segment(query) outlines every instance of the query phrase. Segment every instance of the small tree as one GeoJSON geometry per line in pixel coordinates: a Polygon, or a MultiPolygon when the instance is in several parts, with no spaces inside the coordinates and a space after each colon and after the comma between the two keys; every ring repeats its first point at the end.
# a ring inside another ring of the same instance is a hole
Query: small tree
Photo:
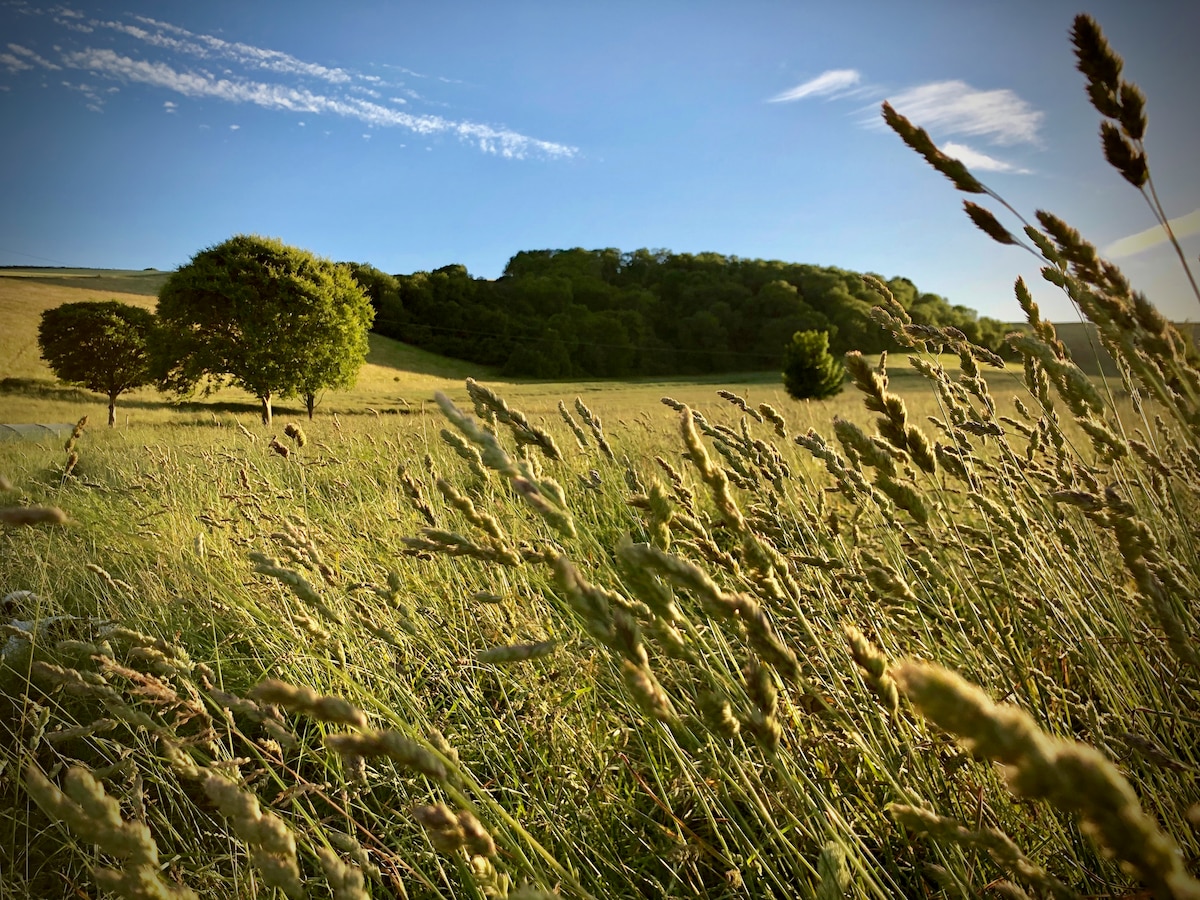
{"type": "MultiPolygon", "coordinates": [[[[368,329],[371,321],[368,315],[364,320],[361,308],[356,315],[348,316],[342,326],[328,329],[320,340],[309,342],[300,368],[301,372],[295,387],[295,393],[303,398],[309,419],[313,418],[317,395],[327,389],[347,389],[352,388],[369,349],[368,329]]],[[[372,312],[369,305],[364,312],[372,312]]]]}
{"type": "Polygon", "coordinates": [[[829,352],[829,333],[822,331],[797,331],[785,349],[782,375],[785,388],[790,396],[796,399],[825,399],[842,391],[845,374],[843,363],[829,352]]]}
{"type": "Polygon", "coordinates": [[[151,383],[149,343],[156,324],[154,314],[146,309],[111,300],[70,303],[43,311],[39,325],[38,342],[43,357],[58,378],[107,395],[109,400],[108,426],[115,426],[116,398],[124,392],[151,383]]]}
{"type": "Polygon", "coordinates": [[[187,394],[204,380],[208,389],[227,380],[260,399],[263,424],[270,424],[272,397],[304,396],[310,412],[318,390],[351,386],[368,350],[367,333],[375,315],[363,290],[347,269],[275,239],[240,235],[200,252],[170,277],[159,294],[159,318],[162,324],[162,351],[155,370],[161,388],[187,394]]]}

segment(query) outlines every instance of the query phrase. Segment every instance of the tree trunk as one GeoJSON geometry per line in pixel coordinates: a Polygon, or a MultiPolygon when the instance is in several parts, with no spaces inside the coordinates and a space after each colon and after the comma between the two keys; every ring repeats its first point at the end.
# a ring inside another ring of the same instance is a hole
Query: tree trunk
{"type": "Polygon", "coordinates": [[[109,393],[108,420],[108,425],[110,428],[115,426],[115,413],[116,399],[119,394],[113,393],[109,393]]]}
{"type": "Polygon", "coordinates": [[[315,395],[311,394],[305,394],[305,400],[308,416],[311,422],[314,416],[315,395]]]}
{"type": "Polygon", "coordinates": [[[270,391],[260,396],[262,423],[265,426],[270,426],[272,419],[271,396],[270,391]]]}

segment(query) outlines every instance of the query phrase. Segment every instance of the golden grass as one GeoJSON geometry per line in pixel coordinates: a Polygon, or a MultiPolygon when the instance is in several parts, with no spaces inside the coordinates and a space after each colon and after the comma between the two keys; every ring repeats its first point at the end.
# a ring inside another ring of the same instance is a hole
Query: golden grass
{"type": "Polygon", "coordinates": [[[155,297],[171,273],[157,270],[130,270],[75,268],[56,268],[52,269],[32,268],[0,268],[0,278],[20,279],[29,282],[91,291],[141,295],[155,297]]]}
{"type": "Polygon", "coordinates": [[[135,293],[112,292],[88,283],[81,277],[79,286],[70,285],[65,279],[52,283],[7,272],[0,272],[0,319],[4,324],[0,337],[0,378],[53,378],[53,374],[41,358],[37,342],[37,332],[42,312],[66,303],[111,299],[152,310],[157,306],[157,296],[135,293]]]}
{"type": "MultiPolygon", "coordinates": [[[[71,441],[0,444],[0,487],[14,517],[52,506],[66,515],[0,528],[6,624],[0,620],[0,896],[242,897],[571,898],[658,896],[833,898],[1095,896],[1200,898],[1200,718],[1200,608],[1200,369],[1185,343],[1070,227],[1042,215],[1026,233],[1129,369],[1120,391],[1088,381],[1070,361],[1029,295],[1021,377],[953,331],[915,327],[885,292],[877,312],[898,338],[960,352],[953,373],[932,357],[849,366],[864,398],[800,404],[783,398],[773,375],[676,384],[461,384],[427,402],[453,366],[406,374],[398,366],[436,363],[379,341],[359,389],[333,398],[285,445],[259,430],[250,399],[173,409],[147,401],[148,426],[74,433],[71,441]]],[[[1130,103],[1120,122],[1140,148],[1140,104],[1091,19],[1076,18],[1076,43],[1100,110],[1130,103]]],[[[984,189],[904,119],[892,124],[960,187],[984,189]]],[[[71,402],[47,399],[62,420],[71,402]]]]}
{"type": "MultiPolygon", "coordinates": [[[[729,374],[699,378],[571,382],[507,381],[495,378],[491,368],[444,357],[371,333],[367,360],[352,391],[330,392],[319,399],[317,416],[348,416],[433,411],[432,397],[438,390],[466,403],[463,381],[468,377],[487,380],[531,414],[556,420],[558,400],[578,396],[591,406],[599,397],[614,425],[656,411],[663,395],[695,407],[710,403],[718,387],[733,387],[755,403],[767,402],[785,412],[791,425],[802,430],[827,423],[830,413],[866,420],[857,402],[844,402],[847,394],[826,403],[797,403],[786,396],[776,372],[729,374]]],[[[37,327],[42,311],[66,303],[100,299],[115,299],[153,310],[157,299],[145,294],[96,292],[90,275],[106,270],[74,270],[79,274],[50,277],[21,270],[0,270],[0,317],[7,325],[0,335],[0,377],[54,379],[37,350],[37,327]]],[[[123,394],[118,407],[118,426],[196,422],[245,411],[256,415],[257,401],[242,391],[227,388],[177,407],[170,397],[148,388],[123,394]]],[[[106,416],[107,400],[98,394],[84,403],[72,392],[68,399],[12,393],[0,394],[0,420],[6,423],[71,422],[88,413],[97,422],[106,416]]],[[[889,376],[902,394],[911,386],[920,415],[934,413],[924,382],[911,368],[904,353],[889,358],[889,376]]],[[[285,400],[275,405],[280,418],[303,416],[301,402],[285,400]]],[[[958,368],[957,356],[939,358],[950,372],[958,368]]],[[[112,276],[111,281],[129,287],[137,282],[112,276]]]]}

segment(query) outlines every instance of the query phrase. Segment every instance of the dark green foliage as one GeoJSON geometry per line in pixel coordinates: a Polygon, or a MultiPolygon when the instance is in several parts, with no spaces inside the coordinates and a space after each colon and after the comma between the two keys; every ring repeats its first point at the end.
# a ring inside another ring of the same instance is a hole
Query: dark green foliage
{"type": "Polygon", "coordinates": [[[399,283],[396,278],[368,264],[352,262],[339,264],[345,267],[366,293],[375,312],[375,324],[380,325],[386,321],[398,324],[402,321],[403,309],[399,283]]]}
{"type": "MultiPolygon", "coordinates": [[[[515,254],[498,280],[474,279],[462,265],[397,276],[400,312],[384,314],[379,300],[378,332],[451,357],[502,367],[506,375],[552,378],[613,377],[769,370],[775,367],[789,335],[810,330],[828,332],[834,354],[856,349],[866,353],[900,349],[891,336],[868,318],[878,299],[859,274],[837,268],[730,257],[713,253],[685,254],[643,249],[627,253],[611,248],[590,251],[579,249],[526,251],[515,254]]],[[[1003,348],[1004,326],[977,318],[972,310],[951,304],[938,295],[920,292],[908,279],[894,278],[887,285],[918,323],[954,327],[994,351],[1003,348]]]]}
{"type": "Polygon", "coordinates": [[[240,235],[201,252],[171,276],[160,293],[158,306],[163,338],[155,370],[161,388],[187,394],[203,381],[209,386],[226,380],[260,398],[264,423],[270,423],[272,396],[302,396],[311,412],[318,391],[352,386],[368,350],[367,333],[375,315],[365,292],[348,269],[271,238],[240,235]]]}
{"type": "Polygon", "coordinates": [[[793,335],[791,343],[785,348],[782,374],[785,388],[791,397],[799,400],[828,398],[841,392],[845,377],[845,370],[842,362],[829,352],[829,334],[821,331],[798,331],[793,335]]]}
{"type": "Polygon", "coordinates": [[[121,393],[152,382],[148,346],[155,327],[155,316],[146,309],[111,300],[71,303],[43,311],[37,339],[43,357],[58,378],[104,394],[109,398],[109,427],[115,425],[115,401],[121,393]]]}

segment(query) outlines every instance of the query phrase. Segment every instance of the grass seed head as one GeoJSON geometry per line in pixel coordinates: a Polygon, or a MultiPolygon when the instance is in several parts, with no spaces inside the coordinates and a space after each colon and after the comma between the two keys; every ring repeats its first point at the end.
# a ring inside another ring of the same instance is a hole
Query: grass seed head
{"type": "Polygon", "coordinates": [[[426,832],[435,848],[442,853],[453,854],[466,845],[467,837],[458,817],[447,805],[439,803],[438,804],[418,806],[412,810],[413,817],[426,832]]]}
{"type": "Polygon", "coordinates": [[[283,433],[293,440],[298,448],[303,448],[306,444],[308,440],[306,435],[302,428],[297,424],[293,423],[286,423],[283,433]]]}
{"type": "Polygon", "coordinates": [[[559,399],[558,404],[558,408],[560,415],[572,432],[580,449],[585,451],[588,447],[586,432],[579,425],[571,415],[563,401],[559,399]]]}
{"type": "Polygon", "coordinates": [[[999,222],[991,211],[970,201],[964,201],[964,207],[968,216],[977,227],[994,240],[1003,245],[1010,245],[1018,243],[1013,235],[999,222]]]}
{"type": "Polygon", "coordinates": [[[848,625],[843,628],[850,647],[852,657],[864,674],[864,679],[872,689],[885,703],[893,715],[897,713],[899,705],[899,696],[896,683],[888,674],[887,658],[871,644],[861,632],[853,625],[848,625]]]}
{"type": "Polygon", "coordinates": [[[1043,736],[1026,713],[1014,707],[996,705],[983,690],[969,683],[954,673],[937,666],[915,662],[904,662],[890,672],[901,691],[922,713],[941,728],[958,736],[975,752],[1011,766],[1027,764],[1044,767],[1051,754],[1051,749],[1043,736]]]}
{"type": "Polygon", "coordinates": [[[765,403],[760,403],[757,408],[766,421],[772,424],[775,432],[781,439],[786,439],[788,435],[786,419],[773,407],[765,403]]]}
{"type": "Polygon", "coordinates": [[[64,451],[69,454],[72,453],[77,442],[82,437],[85,428],[88,422],[88,415],[84,415],[76,423],[68,439],[64,445],[64,451]]]}
{"type": "Polygon", "coordinates": [[[235,834],[250,846],[252,860],[261,873],[265,884],[281,889],[289,898],[297,900],[305,895],[299,868],[295,836],[282,819],[269,810],[263,810],[254,794],[220,775],[210,774],[203,779],[203,786],[206,793],[226,818],[235,834]]]}
{"type": "Polygon", "coordinates": [[[845,850],[842,845],[834,841],[829,841],[823,849],[818,859],[817,869],[818,881],[815,895],[818,900],[841,900],[851,887],[852,877],[847,861],[845,850]]]}
{"type": "Polygon", "coordinates": [[[333,850],[323,846],[317,846],[316,852],[321,868],[332,891],[334,900],[369,900],[370,894],[366,888],[363,871],[359,867],[344,863],[333,850]]]}
{"type": "Polygon", "coordinates": [[[704,724],[712,731],[726,739],[732,739],[738,734],[741,728],[741,723],[734,714],[729,700],[711,691],[706,691],[699,697],[698,706],[704,724]]]}
{"type": "Polygon", "coordinates": [[[250,696],[261,703],[276,704],[290,710],[308,715],[319,720],[363,729],[367,727],[367,719],[363,712],[348,702],[340,698],[319,695],[310,688],[291,685],[281,681],[272,679],[260,683],[251,690],[250,696]]]}
{"type": "Polygon", "coordinates": [[[882,105],[882,115],[887,125],[900,136],[907,145],[918,153],[932,166],[951,181],[958,190],[968,193],[986,193],[986,188],[973,176],[962,162],[945,154],[937,147],[924,129],[916,127],[906,118],[895,111],[886,100],[882,105]]]}
{"type": "Polygon", "coordinates": [[[465,845],[468,852],[474,856],[487,858],[494,857],[497,853],[497,847],[492,837],[474,815],[466,810],[461,810],[457,815],[458,823],[465,838],[465,845]]]}
{"type": "Polygon", "coordinates": [[[367,757],[387,757],[402,766],[413,770],[437,782],[447,782],[447,768],[438,756],[416,742],[396,732],[390,731],[362,733],[350,733],[330,735],[325,738],[326,746],[343,756],[355,755],[367,757]]]}
{"type": "Polygon", "coordinates": [[[29,507],[10,507],[0,508],[0,523],[14,527],[46,525],[64,525],[68,520],[66,513],[56,507],[27,506],[29,507]]]}
{"type": "Polygon", "coordinates": [[[654,718],[668,724],[678,724],[678,718],[668,696],[650,670],[636,665],[624,658],[621,663],[622,676],[635,701],[642,710],[654,718]]]}
{"type": "Polygon", "coordinates": [[[554,653],[559,648],[559,642],[554,640],[540,642],[519,644],[496,647],[478,653],[476,659],[481,663],[504,664],[534,660],[546,657],[554,653]]]}
{"type": "Polygon", "coordinates": [[[1102,146],[1105,158],[1121,175],[1129,184],[1140,189],[1145,185],[1149,177],[1149,171],[1146,158],[1118,128],[1109,122],[1102,122],[1100,128],[1102,146]]]}
{"type": "Polygon", "coordinates": [[[1118,98],[1120,90],[1123,59],[1112,49],[1096,21],[1090,15],[1080,14],[1075,17],[1071,31],[1071,40],[1075,50],[1077,68],[1088,80],[1088,95],[1097,111],[1109,118],[1118,118],[1122,112],[1118,98]]]}

